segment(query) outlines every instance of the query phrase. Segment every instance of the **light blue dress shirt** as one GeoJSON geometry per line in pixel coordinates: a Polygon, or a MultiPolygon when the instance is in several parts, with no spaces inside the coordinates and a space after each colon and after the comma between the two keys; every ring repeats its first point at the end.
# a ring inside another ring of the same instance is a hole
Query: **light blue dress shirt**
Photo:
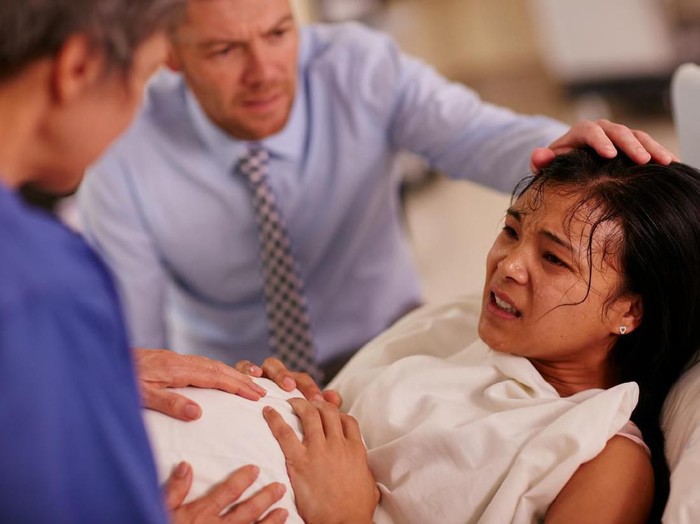
{"type": "MultiPolygon", "coordinates": [[[[454,178],[467,178],[510,192],[517,180],[529,173],[529,157],[533,147],[546,145],[566,131],[566,126],[544,117],[528,117],[485,103],[470,89],[447,81],[425,64],[402,54],[389,37],[355,24],[304,27],[299,56],[299,88],[287,127],[262,142],[271,154],[269,173],[304,279],[318,360],[322,363],[360,346],[421,300],[419,280],[402,227],[397,176],[391,175],[396,152],[406,149],[424,156],[432,167],[454,178]]],[[[259,362],[269,355],[257,233],[248,187],[234,168],[249,144],[230,137],[207,118],[179,75],[164,71],[152,82],[140,118],[89,173],[78,197],[87,236],[116,273],[124,300],[133,344],[142,347],[167,347],[183,353],[201,354],[232,363],[244,358],[259,362]]]]}

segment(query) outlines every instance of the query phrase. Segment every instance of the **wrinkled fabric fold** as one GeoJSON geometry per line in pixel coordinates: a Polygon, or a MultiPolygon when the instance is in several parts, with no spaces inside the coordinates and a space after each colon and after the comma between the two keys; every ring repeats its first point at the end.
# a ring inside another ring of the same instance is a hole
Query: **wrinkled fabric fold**
{"type": "Polygon", "coordinates": [[[607,390],[589,390],[563,399],[539,374],[527,359],[491,351],[483,342],[475,338],[479,307],[478,301],[461,300],[441,306],[424,308],[409,316],[362,350],[330,385],[344,397],[344,409],[359,420],[367,446],[370,464],[382,492],[382,501],[375,515],[376,523],[482,523],[531,522],[542,518],[551,502],[581,464],[595,457],[627,422],[637,401],[638,389],[635,383],[622,384],[607,390]]]}

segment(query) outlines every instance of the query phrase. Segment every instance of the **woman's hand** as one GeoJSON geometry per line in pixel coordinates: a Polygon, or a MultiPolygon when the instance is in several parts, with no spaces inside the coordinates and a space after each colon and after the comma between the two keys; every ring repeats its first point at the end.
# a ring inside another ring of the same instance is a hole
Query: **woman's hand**
{"type": "Polygon", "coordinates": [[[309,400],[324,400],[338,407],[342,404],[342,399],[336,391],[332,390],[322,390],[308,373],[290,371],[279,359],[272,357],[268,357],[263,363],[262,367],[258,366],[247,360],[243,360],[236,363],[234,367],[240,372],[251,376],[268,378],[284,390],[288,392],[296,388],[309,400]]]}
{"type": "Polygon", "coordinates": [[[311,402],[301,399],[290,399],[290,403],[301,421],[304,434],[303,442],[299,440],[295,432],[272,407],[263,408],[263,413],[286,458],[287,469],[295,494],[298,511],[307,524],[371,523],[380,495],[367,461],[367,455],[357,421],[349,415],[340,413],[335,405],[322,401],[311,402]]]}
{"type": "Polygon", "coordinates": [[[223,481],[212,488],[203,496],[187,504],[182,504],[192,484],[192,468],[185,462],[181,462],[172,473],[164,488],[165,502],[175,524],[211,523],[244,524],[260,523],[265,524],[281,524],[287,520],[288,511],[280,507],[267,514],[264,518],[260,518],[268,509],[284,495],[286,489],[283,484],[273,483],[266,486],[245,500],[238,501],[242,494],[257,478],[259,471],[256,466],[245,466],[237,470],[223,481]],[[232,504],[231,508],[222,515],[222,511],[232,504]]]}
{"type": "Polygon", "coordinates": [[[639,164],[644,164],[652,160],[658,163],[667,165],[672,161],[678,160],[674,155],[643,131],[630,129],[625,126],[603,119],[594,121],[583,120],[574,124],[567,133],[553,142],[546,148],[536,148],[531,155],[531,168],[534,173],[551,163],[556,156],[567,153],[574,149],[586,146],[592,147],[602,158],[614,158],[617,154],[617,149],[621,150],[633,161],[639,164]]]}
{"type": "Polygon", "coordinates": [[[199,356],[179,354],[169,350],[149,349],[134,349],[134,358],[144,407],[161,412],[174,418],[187,421],[198,419],[201,415],[201,409],[199,405],[184,396],[168,390],[171,388],[193,386],[201,388],[218,389],[252,400],[258,400],[267,393],[263,388],[254,383],[250,377],[221,362],[199,356]]]}

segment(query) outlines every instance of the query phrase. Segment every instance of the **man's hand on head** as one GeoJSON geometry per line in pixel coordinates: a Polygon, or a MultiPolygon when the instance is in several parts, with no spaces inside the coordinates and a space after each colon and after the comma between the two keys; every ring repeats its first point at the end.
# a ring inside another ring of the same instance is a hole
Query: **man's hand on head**
{"type": "Polygon", "coordinates": [[[264,389],[253,382],[250,377],[221,362],[199,356],[179,354],[168,350],[134,348],[134,358],[144,407],[161,412],[171,417],[186,421],[199,419],[202,410],[198,404],[180,394],[174,392],[170,389],[191,386],[202,388],[216,389],[238,395],[244,398],[256,401],[267,393],[264,389]]]}
{"type": "Polygon", "coordinates": [[[618,148],[633,161],[639,164],[644,164],[650,161],[666,165],[678,160],[674,155],[643,131],[631,129],[623,125],[602,119],[594,121],[583,120],[574,124],[567,133],[553,142],[546,148],[536,148],[531,155],[531,170],[535,172],[549,164],[556,156],[567,153],[574,149],[588,146],[592,148],[603,158],[612,158],[616,156],[618,148]]]}

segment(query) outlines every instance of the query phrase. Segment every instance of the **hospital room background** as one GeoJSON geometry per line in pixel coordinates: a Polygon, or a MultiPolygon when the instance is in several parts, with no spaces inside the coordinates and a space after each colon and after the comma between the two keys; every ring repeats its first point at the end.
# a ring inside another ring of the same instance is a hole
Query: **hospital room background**
{"type": "MultiPolygon", "coordinates": [[[[608,118],[648,132],[674,153],[680,152],[671,113],[669,85],[674,69],[683,62],[700,62],[700,0],[591,0],[584,2],[569,0],[293,0],[301,22],[356,20],[390,33],[405,51],[426,60],[445,76],[476,89],[484,99],[526,113],[541,113],[569,122],[581,119],[608,118]]],[[[416,157],[404,156],[397,167],[405,181],[406,227],[412,240],[427,299],[435,302],[461,292],[479,292],[480,283],[474,283],[473,275],[481,275],[482,250],[454,241],[455,235],[466,236],[489,227],[495,231],[490,219],[473,212],[474,203],[481,209],[501,209],[499,195],[466,182],[450,182],[427,170],[416,157]],[[431,212],[439,206],[441,213],[431,212]]],[[[56,207],[60,215],[79,228],[71,198],[58,201],[30,191],[27,197],[47,207],[56,207]]],[[[490,244],[491,235],[482,235],[485,249],[490,244]]]]}
{"type": "MultiPolygon", "coordinates": [[[[424,59],[445,76],[475,88],[484,99],[526,113],[546,114],[570,123],[579,119],[608,118],[648,132],[674,153],[679,155],[679,143],[671,112],[670,79],[680,63],[700,61],[700,0],[506,0],[295,0],[302,21],[334,21],[357,20],[392,34],[404,51],[424,59]]],[[[426,170],[417,158],[403,157],[399,166],[405,181],[406,225],[423,279],[425,297],[430,301],[441,301],[460,293],[481,293],[482,258],[497,231],[504,196],[466,182],[452,182],[426,170]],[[470,242],[459,242],[460,238],[470,238],[470,242]]]]}
{"type": "MultiPolygon", "coordinates": [[[[680,154],[679,140],[671,109],[670,81],[678,65],[688,62],[700,63],[700,0],[520,0],[292,0],[301,22],[339,22],[353,20],[390,33],[405,51],[428,62],[444,76],[474,88],[485,100],[525,113],[545,114],[569,123],[582,119],[606,118],[646,131],[675,154],[680,154]]],[[[459,294],[481,293],[484,255],[495,236],[507,196],[468,182],[448,180],[428,170],[419,158],[406,154],[399,159],[397,169],[404,182],[405,225],[423,281],[424,296],[428,302],[439,302],[459,294]]],[[[77,229],[81,228],[72,198],[56,199],[29,189],[26,197],[38,205],[55,209],[64,220],[77,229]]]]}

